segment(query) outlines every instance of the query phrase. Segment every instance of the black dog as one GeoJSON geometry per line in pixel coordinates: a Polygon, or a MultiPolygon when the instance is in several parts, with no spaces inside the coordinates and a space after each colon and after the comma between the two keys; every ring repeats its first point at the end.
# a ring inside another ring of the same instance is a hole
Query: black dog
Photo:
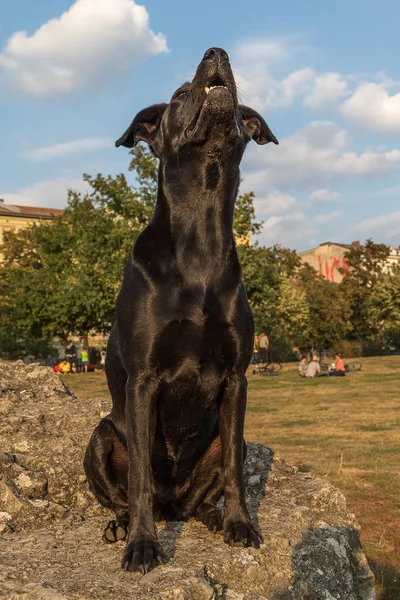
{"type": "Polygon", "coordinates": [[[113,403],[112,412],[96,427],[87,449],[84,464],[90,488],[102,504],[113,509],[117,517],[107,525],[102,539],[111,542],[128,537],[122,563],[125,569],[146,572],[165,559],[157,540],[154,519],[185,519],[193,515],[213,531],[223,530],[225,543],[259,547],[262,537],[250,520],[244,497],[243,464],[246,448],[243,437],[246,402],[246,372],[253,350],[254,327],[239,264],[232,230],[235,201],[239,184],[239,165],[247,142],[253,138],[258,144],[278,143],[262,117],[252,109],[238,105],[236,88],[228,57],[224,50],[212,47],[205,54],[191,83],[186,83],[175,92],[169,104],[158,104],[142,110],[116,144],[131,148],[141,140],[147,142],[160,160],[157,205],[150,223],[137,240],[126,268],[116,307],[117,321],[109,340],[106,363],[106,372],[113,403]],[[224,494],[224,511],[217,510],[216,504],[224,494]]]}

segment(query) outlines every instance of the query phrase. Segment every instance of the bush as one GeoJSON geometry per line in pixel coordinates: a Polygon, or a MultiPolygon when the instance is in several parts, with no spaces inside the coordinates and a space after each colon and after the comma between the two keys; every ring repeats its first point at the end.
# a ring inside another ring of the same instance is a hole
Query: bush
{"type": "Polygon", "coordinates": [[[298,356],[293,350],[291,346],[284,338],[272,336],[269,336],[270,350],[271,360],[275,362],[298,362],[298,356]]]}
{"type": "Polygon", "coordinates": [[[336,353],[340,353],[343,357],[348,358],[354,358],[358,357],[365,356],[363,349],[363,343],[358,340],[342,340],[338,342],[332,347],[331,352],[332,356],[336,353]]]}
{"type": "Polygon", "coordinates": [[[375,341],[364,341],[362,344],[362,356],[379,356],[391,354],[390,348],[384,348],[381,342],[375,341]]]}

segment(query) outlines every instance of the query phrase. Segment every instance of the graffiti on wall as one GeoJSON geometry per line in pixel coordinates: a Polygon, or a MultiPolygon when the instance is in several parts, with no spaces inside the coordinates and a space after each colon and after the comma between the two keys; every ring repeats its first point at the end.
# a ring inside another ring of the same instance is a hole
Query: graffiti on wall
{"type": "Polygon", "coordinates": [[[317,254],[318,268],[318,273],[323,276],[329,281],[336,282],[340,282],[346,275],[346,273],[349,269],[344,256],[340,257],[331,256],[327,258],[321,256],[321,254],[317,254]],[[343,274],[338,270],[339,268],[343,269],[343,274]]]}

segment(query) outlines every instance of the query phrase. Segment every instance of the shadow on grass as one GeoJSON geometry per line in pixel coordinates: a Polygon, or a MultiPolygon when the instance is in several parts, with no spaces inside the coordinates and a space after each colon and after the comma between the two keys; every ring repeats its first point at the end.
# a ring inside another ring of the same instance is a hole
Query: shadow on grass
{"type": "Polygon", "coordinates": [[[370,567],[375,576],[377,591],[377,600],[400,600],[400,574],[393,566],[377,561],[369,560],[370,567]]]}

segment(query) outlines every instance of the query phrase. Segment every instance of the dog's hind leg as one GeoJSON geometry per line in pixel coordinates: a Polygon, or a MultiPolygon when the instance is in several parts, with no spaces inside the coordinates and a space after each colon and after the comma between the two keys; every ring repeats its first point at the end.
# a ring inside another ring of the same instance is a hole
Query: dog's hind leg
{"type": "Polygon", "coordinates": [[[126,448],[110,418],[106,418],[101,421],[94,431],[87,448],[84,460],[84,467],[90,489],[102,505],[112,509],[116,515],[116,520],[111,520],[106,527],[103,534],[103,541],[110,543],[125,539],[128,531],[129,519],[127,504],[127,488],[128,456],[126,448]]]}

